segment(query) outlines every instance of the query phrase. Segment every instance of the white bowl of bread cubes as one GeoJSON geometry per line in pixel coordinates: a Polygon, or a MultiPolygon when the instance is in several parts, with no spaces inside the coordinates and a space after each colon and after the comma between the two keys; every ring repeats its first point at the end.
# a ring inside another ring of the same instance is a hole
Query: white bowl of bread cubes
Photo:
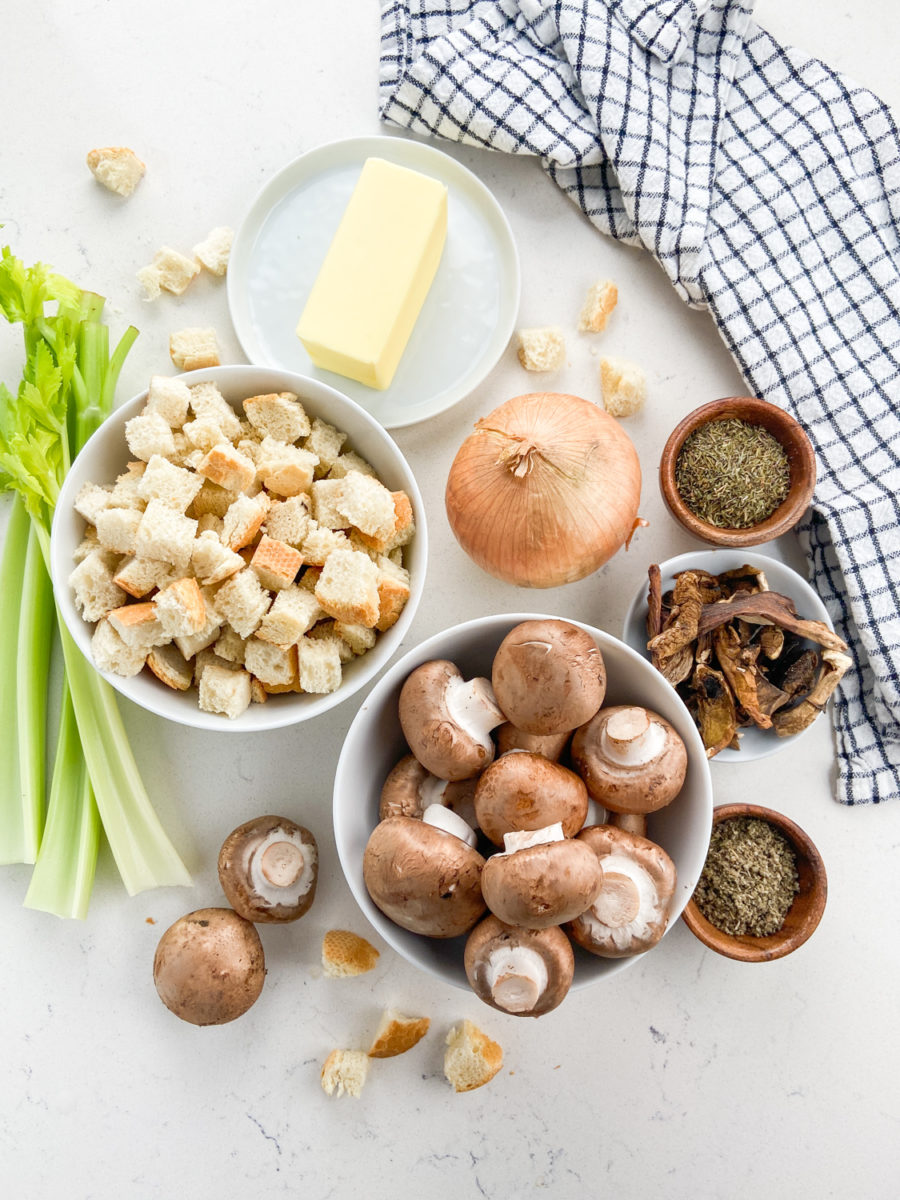
{"type": "MultiPolygon", "coordinates": [[[[454,664],[465,681],[490,680],[497,650],[520,626],[556,620],[535,613],[491,615],[466,622],[431,636],[392,665],[366,696],[344,740],[334,783],[333,816],[336,845],[344,874],[361,910],[380,935],[409,962],[447,984],[469,989],[468,960],[478,926],[458,936],[449,935],[447,926],[430,936],[413,930],[426,908],[413,884],[402,882],[426,856],[425,850],[405,851],[396,858],[398,890],[410,898],[412,919],[406,927],[387,915],[368,890],[366,865],[377,826],[408,820],[385,811],[390,776],[399,783],[400,765],[411,758],[411,745],[401,727],[401,694],[407,681],[425,664],[454,664]]],[[[671,802],[647,814],[646,837],[666,852],[675,868],[674,883],[661,926],[671,929],[692,895],[705,861],[711,828],[712,806],[711,776],[701,739],[688,711],[675,692],[645,658],[619,640],[593,627],[567,622],[586,631],[601,654],[607,680],[602,711],[612,706],[642,706],[667,721],[682,739],[686,752],[683,781],[671,802]]],[[[620,957],[599,957],[575,944],[572,989],[594,984],[655,953],[651,950],[620,957]]],[[[457,885],[449,865],[453,854],[444,844],[437,857],[440,899],[453,908],[465,883],[457,885]]],[[[480,809],[479,789],[493,769],[490,765],[475,781],[474,803],[444,793],[438,804],[457,808],[478,828],[480,809]]],[[[509,753],[497,721],[491,736],[498,747],[493,767],[521,753],[521,745],[509,753]]],[[[482,828],[476,844],[487,869],[498,847],[489,844],[482,828]]],[[[423,805],[433,803],[431,785],[441,783],[426,776],[417,793],[423,805]]],[[[419,818],[406,829],[429,819],[407,807],[411,788],[402,802],[408,815],[419,818]]],[[[585,826],[604,821],[604,814],[592,808],[585,819],[585,826]]],[[[462,738],[432,735],[441,746],[461,743],[462,738]]],[[[565,748],[558,762],[573,762],[565,748]]],[[[466,854],[474,852],[459,841],[466,854]]],[[[390,804],[400,795],[394,789],[390,804]]]]}
{"type": "Polygon", "coordinates": [[[274,368],[233,365],[152,378],[148,390],[117,409],[87,443],[66,476],[56,509],[51,545],[51,571],[59,612],[80,650],[119,692],[151,712],[186,725],[220,731],[262,731],[307,720],[343,701],[375,676],[397,650],[414,616],[424,583],[428,545],[421,496],[409,466],[389,434],[355,402],[320,382],[274,368]]]}

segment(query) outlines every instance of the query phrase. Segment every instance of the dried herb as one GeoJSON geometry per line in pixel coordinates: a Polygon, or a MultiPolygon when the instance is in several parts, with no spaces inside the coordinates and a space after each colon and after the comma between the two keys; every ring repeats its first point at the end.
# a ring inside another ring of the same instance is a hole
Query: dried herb
{"type": "Polygon", "coordinates": [[[716,928],[729,935],[768,936],[781,929],[798,889],[796,857],[789,840],[768,821],[755,817],[734,817],[721,822],[714,827],[706,861],[693,897],[700,911],[716,928]]]}
{"type": "Polygon", "coordinates": [[[790,468],[787,453],[775,437],[765,428],[736,418],[726,418],[708,423],[689,433],[678,455],[675,468],[675,484],[684,503],[698,518],[716,527],[736,529],[748,528],[768,518],[787,496],[790,485],[790,468]]]}

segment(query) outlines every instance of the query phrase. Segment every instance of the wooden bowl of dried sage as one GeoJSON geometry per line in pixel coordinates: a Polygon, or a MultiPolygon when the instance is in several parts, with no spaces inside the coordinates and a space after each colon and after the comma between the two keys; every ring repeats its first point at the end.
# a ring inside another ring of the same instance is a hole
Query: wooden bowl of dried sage
{"type": "Polygon", "coordinates": [[[807,434],[796,420],[774,404],[755,397],[728,397],[705,404],[688,414],[669,435],[660,460],[659,477],[661,493],[670,512],[686,530],[709,544],[726,547],[755,546],[777,537],[794,527],[810,505],[816,479],[815,454],[807,434]]]}
{"type": "Polygon", "coordinates": [[[827,899],[827,878],[824,863],[812,840],[794,821],[772,809],[751,804],[735,803],[716,807],[713,811],[713,829],[706,861],[696,888],[681,917],[700,942],[717,953],[742,962],[768,962],[788,955],[807,941],[820,923],[827,899]]]}

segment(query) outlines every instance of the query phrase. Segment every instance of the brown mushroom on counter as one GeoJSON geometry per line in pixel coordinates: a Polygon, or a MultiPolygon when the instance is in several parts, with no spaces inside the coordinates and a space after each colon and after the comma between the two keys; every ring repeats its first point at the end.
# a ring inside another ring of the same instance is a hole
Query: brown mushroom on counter
{"type": "Polygon", "coordinates": [[[475,788],[474,805],[478,825],[488,839],[502,847],[504,835],[510,832],[541,829],[560,821],[565,837],[572,837],[583,826],[588,808],[588,795],[586,785],[576,773],[535,753],[522,750],[509,752],[496,759],[479,777],[475,788]]]}
{"type": "Polygon", "coordinates": [[[466,942],[464,964],[469,984],[481,1000],[500,1011],[519,1016],[539,1016],[557,1007],[568,993],[574,974],[574,956],[570,940],[557,925],[541,929],[527,929],[507,924],[490,914],[472,930],[466,942]]]}
{"type": "Polygon", "coordinates": [[[500,707],[513,724],[527,733],[545,735],[568,732],[587,722],[602,704],[606,688],[606,675],[602,654],[590,634],[580,627],[559,619],[540,619],[521,622],[506,635],[495,654],[491,678],[495,696],[500,707]]]}
{"type": "Polygon", "coordinates": [[[619,958],[641,953],[653,947],[662,937],[668,922],[668,912],[676,881],[675,867],[669,855],[659,846],[645,838],[611,826],[594,826],[581,831],[577,840],[591,849],[596,855],[603,872],[603,886],[593,904],[567,926],[574,941],[583,948],[600,957],[619,958]]]}
{"type": "Polygon", "coordinates": [[[153,977],[159,996],[168,1009],[184,1021],[200,1026],[217,1025],[232,1021],[248,1010],[260,995],[265,977],[265,963],[262,945],[254,925],[229,908],[207,908],[188,913],[167,929],[160,939],[154,956],[153,977]]]}
{"type": "Polygon", "coordinates": [[[299,919],[309,910],[315,897],[318,873],[318,853],[316,839],[308,829],[286,818],[268,815],[253,819],[236,828],[224,841],[218,857],[218,874],[222,888],[231,907],[250,922],[283,923],[299,919]]]}
{"type": "Polygon", "coordinates": [[[561,924],[584,912],[594,902],[602,885],[602,873],[596,856],[588,845],[576,839],[565,838],[560,824],[556,823],[548,828],[536,831],[508,833],[504,839],[504,850],[489,857],[484,865],[481,882],[483,898],[491,912],[505,923],[535,929],[561,924]]]}
{"type": "Polygon", "coordinates": [[[496,749],[489,733],[506,719],[497,705],[489,680],[485,678],[464,679],[458,668],[448,660],[433,660],[420,665],[405,680],[399,698],[399,719],[406,740],[413,755],[432,774],[444,780],[459,780],[473,777],[492,761],[496,749]]]}
{"type": "Polygon", "coordinates": [[[477,781],[475,777],[465,780],[450,781],[433,776],[411,753],[403,757],[390,771],[382,788],[378,818],[382,820],[390,816],[407,816],[419,818],[430,804],[441,804],[457,813],[471,826],[475,827],[474,792],[477,781]]]}
{"type": "Polygon", "coordinates": [[[644,814],[655,811],[670,803],[681,790],[687,770],[687,752],[681,737],[668,721],[651,710],[636,706],[610,706],[599,711],[591,720],[576,731],[572,745],[572,760],[593,798],[614,812],[644,814]]]}
{"type": "Polygon", "coordinates": [[[498,754],[502,755],[512,750],[524,750],[540,754],[551,761],[559,761],[569,743],[571,731],[548,735],[530,734],[507,721],[500,725],[495,734],[498,754]]]}
{"type": "Polygon", "coordinates": [[[466,840],[432,824],[428,820],[402,816],[388,818],[380,822],[371,833],[363,857],[363,876],[369,895],[380,910],[402,928],[431,937],[450,938],[467,932],[485,911],[480,882],[485,859],[466,840]]]}

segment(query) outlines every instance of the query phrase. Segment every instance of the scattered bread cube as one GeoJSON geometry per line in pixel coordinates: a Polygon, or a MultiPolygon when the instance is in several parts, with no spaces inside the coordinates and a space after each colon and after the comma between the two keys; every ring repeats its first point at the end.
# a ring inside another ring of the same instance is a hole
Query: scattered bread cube
{"type": "Polygon", "coordinates": [[[340,621],[335,621],[335,632],[345,643],[349,645],[354,655],[358,656],[373,648],[376,642],[376,632],[374,628],[370,628],[359,624],[340,621]]]}
{"type": "Polygon", "coordinates": [[[231,506],[237,498],[236,494],[225,489],[207,479],[203,479],[201,487],[187,511],[187,515],[196,518],[210,514],[219,518],[223,519],[231,506]]]}
{"type": "Polygon", "coordinates": [[[191,568],[198,580],[205,586],[211,586],[220,583],[243,568],[245,564],[241,557],[222,543],[218,535],[213,530],[199,530],[203,517],[198,522],[198,533],[193,544],[191,559],[191,568]]]}
{"type": "Polygon", "coordinates": [[[119,636],[129,647],[142,650],[144,656],[153,647],[164,644],[168,639],[161,625],[154,602],[150,601],[133,604],[126,604],[109,612],[108,617],[109,622],[119,636]]]}
{"type": "Polygon", "coordinates": [[[156,414],[162,417],[172,429],[180,429],[187,419],[190,400],[190,392],[184,381],[168,376],[156,375],[151,377],[146,403],[143,410],[144,414],[156,414]]]}
{"type": "Polygon", "coordinates": [[[88,482],[81,487],[74,501],[74,507],[77,513],[83,517],[89,526],[96,526],[97,518],[102,511],[109,507],[112,501],[112,486],[101,486],[88,482]]]}
{"type": "Polygon", "coordinates": [[[161,589],[174,578],[176,571],[171,564],[156,560],[136,557],[132,557],[123,561],[114,576],[115,584],[133,598],[140,599],[147,595],[155,589],[161,589]]]}
{"type": "Polygon", "coordinates": [[[314,520],[310,519],[306,535],[300,547],[304,562],[311,565],[322,567],[331,553],[338,549],[348,550],[352,549],[350,541],[345,532],[336,530],[332,530],[320,526],[314,520]]]}
{"type": "Polygon", "coordinates": [[[158,499],[183,515],[202,486],[203,480],[198,474],[188,469],[174,465],[168,460],[159,455],[153,455],[147,462],[145,470],[138,479],[136,490],[138,496],[148,502],[152,499],[158,499]]]}
{"type": "Polygon", "coordinates": [[[378,566],[363,553],[350,549],[335,549],[328,555],[315,589],[316,599],[327,614],[339,620],[371,626],[377,623],[380,613],[380,599],[378,589],[378,566]]]}
{"type": "Polygon", "coordinates": [[[307,633],[324,614],[313,592],[294,584],[279,591],[256,632],[257,638],[277,645],[286,646],[296,643],[307,633]]]}
{"type": "Polygon", "coordinates": [[[100,620],[126,601],[126,593],[115,584],[114,577],[119,557],[99,547],[87,555],[69,575],[68,584],[73,589],[75,606],[86,621],[93,622],[100,620]]]}
{"type": "Polygon", "coordinates": [[[289,497],[310,491],[318,461],[317,455],[307,450],[275,439],[267,435],[259,445],[256,463],[263,486],[269,491],[281,497],[289,497]]]}
{"type": "Polygon", "coordinates": [[[216,607],[221,617],[241,636],[247,638],[254,633],[271,605],[271,596],[261,585],[255,572],[246,567],[225,581],[216,593],[216,607]]]}
{"type": "Polygon", "coordinates": [[[193,683],[194,670],[191,662],[185,659],[175,644],[169,643],[149,650],[145,664],[158,679],[173,690],[187,691],[193,683]]]}
{"type": "Polygon", "coordinates": [[[368,1053],[370,1057],[377,1058],[395,1057],[408,1051],[424,1037],[430,1026],[430,1019],[426,1017],[407,1017],[393,1009],[388,1009],[383,1013],[368,1053]]]}
{"type": "Polygon", "coordinates": [[[196,531],[197,522],[172,508],[162,500],[154,498],[149,501],[146,509],[141,516],[136,535],[134,552],[137,557],[160,560],[169,563],[179,571],[184,572],[190,563],[196,531]]]}
{"type": "Polygon", "coordinates": [[[233,242],[234,232],[230,227],[221,226],[215,228],[199,243],[193,247],[193,254],[203,267],[211,273],[220,277],[225,275],[233,242]]]}
{"type": "Polygon", "coordinates": [[[239,494],[226,511],[223,518],[223,529],[221,537],[224,544],[234,551],[240,550],[253,542],[260,530],[268,512],[271,503],[266,492],[261,492],[255,497],[239,494]]]}
{"type": "Polygon", "coordinates": [[[304,439],[303,448],[317,457],[319,461],[316,471],[317,477],[323,477],[331,470],[340,454],[347,435],[328,423],[317,417],[313,419],[309,435],[304,439]]]}
{"type": "Polygon", "coordinates": [[[465,1019],[450,1030],[446,1039],[446,1049],[444,1057],[444,1074],[457,1093],[471,1091],[488,1083],[499,1071],[503,1064],[502,1047],[492,1040],[470,1021],[465,1019]]]}
{"type": "Polygon", "coordinates": [[[528,371],[541,372],[556,370],[565,364],[565,341],[563,331],[558,327],[519,329],[517,336],[517,356],[522,366],[528,371]]]}
{"type": "Polygon", "coordinates": [[[217,639],[224,619],[219,615],[205,595],[204,600],[206,608],[206,623],[197,633],[178,635],[173,639],[174,643],[185,658],[189,660],[193,659],[213,644],[217,639]]]}
{"type": "Polygon", "coordinates": [[[327,478],[341,478],[351,471],[356,471],[361,474],[375,476],[375,470],[369,462],[353,451],[346,450],[341,452],[331,465],[327,474],[327,478]]]}
{"type": "Polygon", "coordinates": [[[137,534],[142,518],[142,513],[138,510],[126,508],[107,508],[97,514],[95,526],[100,545],[106,549],[125,555],[134,554],[136,547],[137,534]]]}
{"type": "Polygon", "coordinates": [[[592,285],[587,294],[578,319],[578,330],[584,332],[598,332],[604,329],[611,314],[617,303],[618,294],[616,285],[608,280],[603,280],[592,285]]]}
{"type": "Polygon", "coordinates": [[[226,624],[219,634],[214,644],[215,652],[220,658],[243,666],[245,655],[245,649],[248,639],[243,638],[234,630],[226,624]]]}
{"type": "Polygon", "coordinates": [[[158,299],[162,289],[176,295],[182,294],[201,269],[199,263],[168,246],[163,246],[155,255],[152,262],[138,271],[137,275],[145,290],[145,299],[150,300],[158,299]]]}
{"type": "Polygon", "coordinates": [[[199,707],[204,711],[221,714],[231,719],[238,717],[248,708],[251,701],[251,677],[246,671],[210,663],[202,672],[199,682],[199,707]]]}
{"type": "Polygon", "coordinates": [[[169,349],[170,357],[175,366],[184,371],[188,371],[220,365],[219,351],[216,333],[213,328],[190,327],[171,333],[169,341],[169,349]]]}
{"type": "Polygon", "coordinates": [[[380,952],[364,938],[349,930],[333,929],[326,932],[322,940],[321,958],[325,976],[340,978],[360,975],[368,972],[376,966],[380,952]]]}
{"type": "Polygon", "coordinates": [[[328,694],[338,690],[342,680],[342,668],[339,650],[336,646],[326,641],[317,640],[305,635],[297,641],[298,682],[300,691],[312,694],[328,694]]]}
{"type": "Polygon", "coordinates": [[[221,429],[225,439],[235,440],[242,436],[241,423],[233,408],[224,397],[216,384],[210,381],[189,385],[191,409],[197,419],[209,417],[215,420],[221,429]]]}
{"type": "Polygon", "coordinates": [[[197,466],[197,473],[229,491],[241,493],[246,491],[256,480],[256,468],[252,460],[235,448],[230,442],[222,441],[216,445],[205,454],[197,466]]]}
{"type": "Polygon", "coordinates": [[[335,500],[336,507],[344,516],[346,525],[353,526],[362,536],[382,540],[389,538],[394,532],[397,522],[397,516],[393,494],[375,478],[355,472],[349,472],[339,484],[339,490],[335,500]]]}
{"type": "Polygon", "coordinates": [[[410,596],[410,590],[407,573],[401,568],[395,568],[388,560],[384,560],[387,569],[379,569],[377,575],[377,589],[379,601],[379,613],[375,628],[382,633],[392,627],[399,618],[410,596]]]}
{"type": "Polygon", "coordinates": [[[299,550],[285,543],[264,534],[256,546],[250,564],[263,586],[273,591],[280,591],[290,586],[294,581],[302,566],[302,556],[299,550]]]}
{"type": "Polygon", "coordinates": [[[246,641],[244,664],[246,670],[261,681],[269,693],[295,691],[298,683],[298,657],[296,645],[288,646],[280,646],[252,637],[246,641]]]}
{"type": "Polygon", "coordinates": [[[371,1059],[365,1051],[336,1049],[329,1054],[321,1070],[321,1083],[324,1091],[330,1096],[335,1095],[339,1097],[346,1094],[358,1099],[366,1082],[371,1059]]]}
{"type": "Polygon", "coordinates": [[[205,601],[196,578],[185,577],[174,581],[162,589],[154,598],[154,605],[163,631],[169,639],[188,637],[199,633],[206,628],[208,617],[205,601]]]}
{"type": "Polygon", "coordinates": [[[619,358],[603,358],[600,364],[600,380],[604,407],[610,415],[621,418],[634,415],[643,409],[646,398],[646,376],[639,366],[619,358]]]}
{"type": "Polygon", "coordinates": [[[415,522],[411,502],[404,491],[391,493],[393,505],[393,521],[383,535],[370,535],[360,529],[356,536],[367,548],[381,554],[388,554],[409,543],[415,531],[415,522]]]}
{"type": "Polygon", "coordinates": [[[146,165],[129,147],[111,146],[92,149],[88,153],[86,159],[87,164],[94,177],[107,189],[123,197],[129,197],[145,174],[146,165]]]}
{"type": "Polygon", "coordinates": [[[101,671],[107,671],[126,678],[136,676],[145,666],[146,650],[136,645],[128,645],[117,632],[108,619],[104,617],[97,624],[91,638],[91,651],[94,662],[101,671]]]}
{"type": "Polygon", "coordinates": [[[269,436],[275,440],[286,443],[295,443],[299,438],[308,436],[311,430],[311,423],[301,403],[296,395],[287,392],[259,395],[247,398],[242,404],[250,425],[264,437],[269,436]]]}
{"type": "Polygon", "coordinates": [[[174,453],[176,448],[172,428],[159,412],[141,413],[127,421],[125,427],[126,441],[130,451],[136,458],[146,462],[155,455],[166,457],[174,453]]]}

